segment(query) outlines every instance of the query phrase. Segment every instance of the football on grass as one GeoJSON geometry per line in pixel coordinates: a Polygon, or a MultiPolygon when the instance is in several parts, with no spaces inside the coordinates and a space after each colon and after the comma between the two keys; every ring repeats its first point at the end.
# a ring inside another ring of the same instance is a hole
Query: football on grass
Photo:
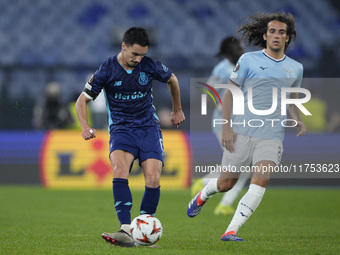
{"type": "Polygon", "coordinates": [[[133,220],[130,227],[131,227],[131,234],[134,241],[138,244],[144,246],[149,246],[154,244],[161,238],[162,232],[162,226],[160,221],[155,217],[151,215],[147,214],[144,214],[139,216],[134,219],[133,220]]]}

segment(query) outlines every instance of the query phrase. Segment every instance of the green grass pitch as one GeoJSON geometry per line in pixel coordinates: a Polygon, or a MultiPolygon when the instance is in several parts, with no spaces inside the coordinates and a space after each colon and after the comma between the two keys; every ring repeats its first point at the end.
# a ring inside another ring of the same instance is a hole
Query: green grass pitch
{"type": "MultiPolygon", "coordinates": [[[[268,188],[260,206],[238,233],[246,241],[242,242],[220,242],[220,238],[232,217],[214,216],[213,211],[222,194],[215,195],[205,206],[201,214],[191,220],[186,215],[186,208],[190,198],[190,190],[178,191],[162,191],[161,199],[156,216],[161,220],[164,230],[162,238],[158,243],[162,248],[124,248],[116,247],[106,243],[101,237],[101,232],[112,232],[118,230],[119,226],[114,210],[111,190],[47,190],[39,187],[11,186],[1,186],[0,191],[0,254],[248,254],[340,254],[340,189],[290,188],[268,188]]],[[[142,191],[133,191],[134,204],[132,213],[133,218],[138,215],[139,206],[143,193],[142,191]]]]}

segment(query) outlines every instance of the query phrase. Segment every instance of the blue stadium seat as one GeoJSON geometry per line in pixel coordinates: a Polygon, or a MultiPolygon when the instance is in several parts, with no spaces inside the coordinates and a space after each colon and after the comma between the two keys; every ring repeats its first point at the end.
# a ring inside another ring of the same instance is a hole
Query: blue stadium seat
{"type": "MultiPolygon", "coordinates": [[[[316,63],[321,54],[320,48],[323,44],[339,40],[340,17],[327,1],[319,0],[309,1],[307,6],[303,1],[289,0],[284,0],[277,2],[270,0],[262,0],[252,1],[244,0],[234,1],[212,0],[186,0],[164,1],[155,0],[143,1],[132,0],[128,1],[122,0],[86,0],[82,1],[72,0],[64,0],[57,2],[45,0],[35,0],[33,9],[31,1],[24,1],[2,0],[0,11],[0,33],[1,65],[43,65],[47,66],[62,65],[78,66],[83,64],[97,66],[105,59],[120,50],[120,44],[113,45],[113,39],[119,42],[122,38],[113,38],[112,30],[138,25],[146,27],[156,32],[158,44],[153,46],[150,52],[173,68],[189,69],[194,68],[205,68],[210,71],[211,66],[206,66],[215,61],[213,57],[217,50],[220,42],[226,35],[233,35],[243,20],[241,17],[252,14],[257,11],[264,11],[269,12],[281,10],[295,14],[298,36],[296,48],[288,53],[309,66],[316,63]]],[[[16,93],[23,94],[19,88],[11,88],[16,93]]],[[[75,81],[73,76],[63,76],[75,81]]],[[[21,84],[20,78],[14,80],[21,84]]]]}

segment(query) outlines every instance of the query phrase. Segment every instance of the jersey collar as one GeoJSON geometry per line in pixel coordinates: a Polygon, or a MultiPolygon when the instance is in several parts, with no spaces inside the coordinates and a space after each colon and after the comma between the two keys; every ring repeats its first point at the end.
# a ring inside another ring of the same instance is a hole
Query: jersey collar
{"type": "Polygon", "coordinates": [[[128,69],[130,70],[125,69],[121,64],[118,59],[118,55],[115,55],[115,58],[117,62],[121,67],[124,71],[126,71],[127,74],[132,74],[132,73],[134,69],[135,68],[131,69],[128,69]]]}
{"type": "Polygon", "coordinates": [[[272,60],[276,62],[280,62],[284,60],[286,57],[286,55],[284,55],[281,59],[277,59],[273,58],[266,53],[264,48],[262,51],[265,56],[272,60]]]}

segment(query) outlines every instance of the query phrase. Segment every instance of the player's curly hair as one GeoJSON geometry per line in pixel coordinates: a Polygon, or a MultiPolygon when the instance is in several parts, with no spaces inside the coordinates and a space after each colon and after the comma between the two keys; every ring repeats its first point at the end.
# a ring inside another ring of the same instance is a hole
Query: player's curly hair
{"type": "Polygon", "coordinates": [[[132,46],[133,44],[137,44],[143,47],[148,46],[150,46],[150,43],[146,29],[145,29],[141,27],[131,27],[125,32],[123,38],[123,42],[128,46],[132,46]]]}
{"type": "Polygon", "coordinates": [[[287,34],[289,38],[288,42],[285,43],[285,52],[292,41],[292,45],[294,45],[296,38],[295,21],[293,15],[289,13],[287,14],[284,12],[277,12],[270,14],[262,13],[258,13],[255,15],[250,16],[245,20],[250,20],[250,22],[240,26],[235,36],[236,37],[241,33],[241,41],[248,39],[247,46],[253,45],[254,46],[259,46],[266,49],[266,42],[263,38],[263,34],[267,32],[268,23],[274,20],[285,23],[287,26],[287,34]]]}

